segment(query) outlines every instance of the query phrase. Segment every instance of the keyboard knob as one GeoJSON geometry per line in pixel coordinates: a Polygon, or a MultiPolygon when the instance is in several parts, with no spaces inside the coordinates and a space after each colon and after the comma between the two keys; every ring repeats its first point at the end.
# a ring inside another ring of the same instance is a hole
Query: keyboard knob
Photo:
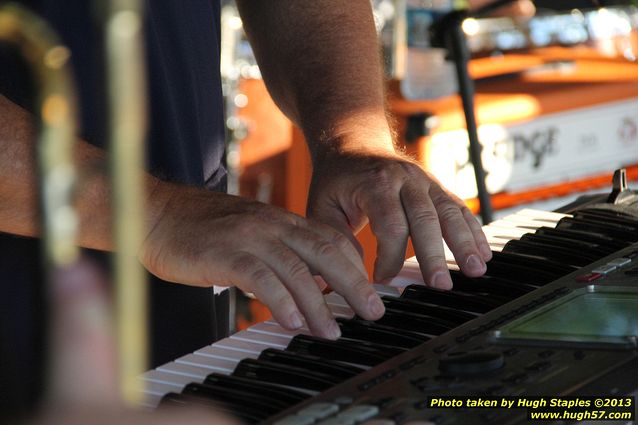
{"type": "Polygon", "coordinates": [[[439,369],[443,374],[452,376],[476,374],[488,372],[499,369],[504,365],[504,357],[502,353],[489,351],[474,351],[463,354],[447,356],[439,360],[439,369]]]}

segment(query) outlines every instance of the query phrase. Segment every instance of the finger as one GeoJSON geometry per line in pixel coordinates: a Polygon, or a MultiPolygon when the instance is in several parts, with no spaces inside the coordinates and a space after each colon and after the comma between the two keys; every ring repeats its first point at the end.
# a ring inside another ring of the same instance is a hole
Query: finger
{"type": "Polygon", "coordinates": [[[445,259],[443,247],[441,230],[436,210],[429,195],[423,187],[412,184],[406,184],[401,191],[401,197],[408,220],[410,233],[418,262],[426,284],[439,289],[451,289],[452,283],[445,259]]]}
{"type": "Polygon", "coordinates": [[[332,223],[322,223],[312,219],[308,223],[307,228],[315,233],[320,237],[324,238],[336,245],[338,249],[342,250],[345,255],[352,264],[357,267],[362,274],[368,275],[362,260],[363,255],[361,246],[354,236],[347,223],[340,223],[336,220],[332,223]],[[333,226],[336,226],[342,226],[342,230],[333,226]]]}
{"type": "Polygon", "coordinates": [[[467,224],[471,230],[474,237],[475,242],[479,250],[484,261],[489,261],[492,257],[492,252],[488,241],[482,229],[480,224],[476,218],[469,209],[465,207],[466,208],[462,208],[462,212],[467,224]]]}
{"type": "Polygon", "coordinates": [[[303,326],[302,314],[297,307],[295,301],[283,283],[270,267],[254,255],[247,253],[242,253],[236,255],[231,261],[232,272],[230,278],[234,285],[246,292],[251,292],[262,302],[267,306],[272,313],[275,320],[286,329],[295,330],[303,326]]]}
{"type": "Polygon", "coordinates": [[[319,336],[330,339],[337,339],[340,335],[340,329],[327,305],[316,281],[305,262],[293,251],[281,242],[269,246],[268,254],[263,258],[274,271],[283,283],[306,320],[308,327],[313,335],[319,336]]]}
{"type": "Polygon", "coordinates": [[[467,224],[469,227],[473,235],[475,244],[479,250],[484,261],[489,261],[492,257],[492,252],[488,241],[478,220],[467,207],[464,201],[462,200],[452,192],[448,191],[437,181],[437,188],[453,200],[459,207],[467,224]]]}
{"type": "Polygon", "coordinates": [[[56,270],[52,277],[50,292],[51,299],[50,346],[52,355],[50,392],[47,399],[51,405],[67,405],[75,407],[89,405],[113,405],[117,404],[116,353],[108,300],[103,279],[95,266],[86,261],[82,261],[68,268],[56,270]]]}
{"type": "Polygon", "coordinates": [[[369,217],[371,229],[377,240],[377,255],[374,270],[374,281],[378,282],[397,275],[403,266],[409,234],[409,226],[398,191],[391,190],[370,198],[364,209],[369,217]]]}
{"type": "Polygon", "coordinates": [[[475,241],[475,237],[464,215],[460,206],[437,186],[433,185],[430,190],[431,198],[436,209],[440,221],[440,225],[443,235],[457,262],[463,273],[472,277],[477,277],[483,275],[486,270],[486,265],[482,258],[480,251],[475,241]]]}
{"type": "MultiPolygon", "coordinates": [[[[363,248],[354,235],[361,229],[353,229],[345,212],[336,206],[331,206],[325,208],[309,210],[308,217],[314,221],[324,223],[343,234],[350,242],[355,249],[359,257],[363,258],[363,248]]],[[[362,228],[367,222],[367,218],[357,224],[362,228]]]]}
{"type": "Polygon", "coordinates": [[[352,264],[344,253],[334,244],[311,231],[297,226],[295,230],[287,232],[281,235],[282,241],[294,251],[307,264],[319,273],[332,288],[336,292],[343,296],[356,313],[367,320],[377,320],[382,316],[385,310],[382,302],[368,281],[367,277],[359,268],[352,264]]]}

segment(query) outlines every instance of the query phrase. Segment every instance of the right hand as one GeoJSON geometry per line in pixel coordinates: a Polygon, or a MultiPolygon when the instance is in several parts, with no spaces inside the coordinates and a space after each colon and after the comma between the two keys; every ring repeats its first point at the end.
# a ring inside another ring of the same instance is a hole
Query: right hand
{"type": "Polygon", "coordinates": [[[270,309],[275,319],[286,329],[297,329],[303,326],[302,317],[314,335],[335,339],[340,336],[339,328],[325,302],[319,286],[312,274],[319,275],[336,292],[344,297],[356,313],[367,320],[376,320],[384,314],[382,302],[369,283],[361,258],[355,248],[346,237],[331,227],[282,210],[273,206],[225,194],[161,183],[161,193],[169,192],[140,250],[139,259],[150,272],[167,281],[199,286],[235,286],[246,292],[251,292],[270,309]]]}

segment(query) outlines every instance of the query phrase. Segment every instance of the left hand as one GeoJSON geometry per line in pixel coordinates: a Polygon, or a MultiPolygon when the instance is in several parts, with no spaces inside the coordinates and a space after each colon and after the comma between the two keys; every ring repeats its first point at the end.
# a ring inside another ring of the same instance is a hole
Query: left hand
{"type": "Polygon", "coordinates": [[[387,149],[372,151],[363,149],[345,152],[336,150],[322,155],[320,160],[315,160],[308,205],[308,216],[328,224],[345,234],[355,245],[360,247],[353,236],[369,222],[378,243],[377,254],[374,270],[374,280],[378,282],[396,275],[403,266],[408,236],[412,238],[415,251],[426,284],[441,289],[451,289],[452,283],[446,264],[441,237],[445,239],[463,273],[471,277],[481,276],[486,270],[486,262],[492,257],[490,248],[478,222],[461,200],[441,187],[439,183],[415,162],[403,155],[387,149]]]}

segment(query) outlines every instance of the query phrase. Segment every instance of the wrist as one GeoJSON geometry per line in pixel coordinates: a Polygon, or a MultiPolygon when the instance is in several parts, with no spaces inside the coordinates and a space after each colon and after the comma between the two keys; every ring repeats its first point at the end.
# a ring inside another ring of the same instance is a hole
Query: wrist
{"type": "Polygon", "coordinates": [[[166,210],[171,200],[175,195],[177,191],[177,185],[172,183],[166,182],[158,178],[151,176],[147,176],[146,187],[146,223],[144,241],[146,240],[153,230],[166,210]]]}
{"type": "Polygon", "coordinates": [[[304,131],[307,140],[314,165],[320,163],[326,156],[341,155],[393,155],[397,153],[394,142],[394,136],[391,130],[384,112],[375,113],[358,113],[336,121],[333,125],[318,131],[304,131]]]}

